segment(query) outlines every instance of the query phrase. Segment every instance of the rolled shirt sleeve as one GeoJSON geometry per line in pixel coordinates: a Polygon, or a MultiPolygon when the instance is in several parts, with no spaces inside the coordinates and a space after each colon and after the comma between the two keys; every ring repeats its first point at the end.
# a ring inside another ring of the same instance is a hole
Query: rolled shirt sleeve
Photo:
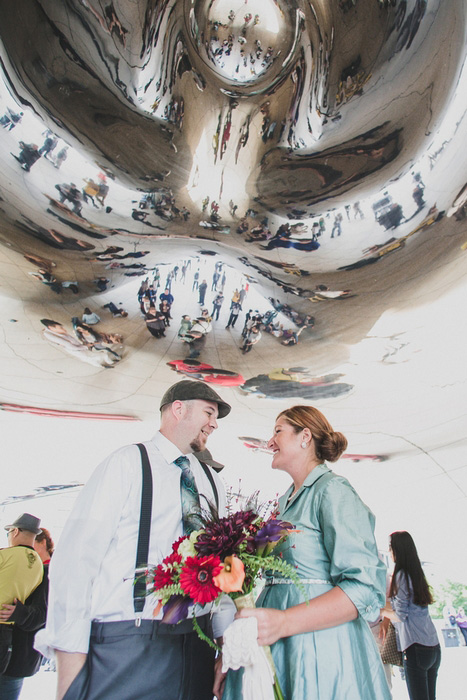
{"type": "Polygon", "coordinates": [[[330,578],[333,584],[340,587],[354,604],[361,616],[368,621],[374,621],[380,613],[380,609],[385,606],[386,574],[386,566],[379,560],[374,534],[374,516],[348,482],[343,477],[336,477],[328,482],[323,491],[320,506],[320,523],[323,531],[324,545],[330,560],[330,578]]]}
{"type": "MultiPolygon", "coordinates": [[[[35,647],[45,656],[52,657],[54,649],[70,652],[87,653],[93,616],[94,583],[114,537],[132,487],[132,481],[138,483],[139,492],[141,479],[123,451],[119,451],[105,460],[95,471],[79,495],[63,531],[51,562],[49,573],[49,602],[46,627],[36,635],[35,647]]],[[[134,559],[130,558],[130,567],[126,573],[130,578],[130,587],[134,576],[134,559]]],[[[116,568],[115,573],[120,583],[123,572],[116,568]]],[[[114,592],[109,587],[109,596],[114,592]]]]}
{"type": "Polygon", "coordinates": [[[409,588],[406,577],[401,570],[396,574],[397,591],[397,595],[391,598],[391,604],[393,609],[400,621],[406,621],[409,614],[409,609],[412,597],[412,592],[409,588]]]}
{"type": "Polygon", "coordinates": [[[224,594],[220,597],[219,602],[214,608],[213,613],[212,620],[213,636],[215,640],[222,637],[228,626],[233,622],[236,612],[236,608],[234,602],[229,596],[224,594]]]}
{"type": "MultiPolygon", "coordinates": [[[[36,635],[35,646],[44,656],[52,657],[55,649],[70,652],[88,653],[92,620],[106,622],[135,619],[133,600],[133,589],[141,504],[141,459],[137,447],[133,445],[119,449],[99,465],[78,497],[61,536],[50,566],[49,606],[46,627],[36,635]]],[[[182,534],[180,495],[180,470],[170,463],[180,452],[159,433],[151,442],[145,443],[150,459],[154,483],[149,554],[149,566],[157,565],[171,550],[172,545],[182,534]]],[[[212,500],[210,483],[198,461],[193,458],[195,477],[201,493],[207,493],[212,500]]],[[[228,624],[223,621],[228,618],[227,605],[223,604],[215,613],[213,622],[219,637],[228,624]]],[[[146,596],[144,608],[141,617],[153,620],[157,600],[155,596],[146,596]]],[[[225,513],[225,491],[219,476],[213,475],[219,495],[219,513],[225,513]]],[[[211,613],[206,605],[202,614],[211,613]]]]}

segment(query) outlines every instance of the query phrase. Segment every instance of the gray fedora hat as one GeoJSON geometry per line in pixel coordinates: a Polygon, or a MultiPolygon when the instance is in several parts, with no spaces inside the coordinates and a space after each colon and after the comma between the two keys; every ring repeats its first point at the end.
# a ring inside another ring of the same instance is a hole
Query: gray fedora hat
{"type": "Polygon", "coordinates": [[[202,400],[214,402],[218,404],[218,417],[222,418],[230,414],[231,406],[227,403],[208,385],[200,381],[187,380],[183,380],[174,384],[166,391],[161,400],[160,409],[169,404],[177,400],[181,401],[194,400],[202,400]]]}
{"type": "Polygon", "coordinates": [[[24,513],[16,519],[12,524],[6,525],[4,529],[8,530],[12,528],[16,528],[30,532],[31,532],[37,535],[41,533],[40,524],[41,523],[40,519],[28,513],[24,513]]]}

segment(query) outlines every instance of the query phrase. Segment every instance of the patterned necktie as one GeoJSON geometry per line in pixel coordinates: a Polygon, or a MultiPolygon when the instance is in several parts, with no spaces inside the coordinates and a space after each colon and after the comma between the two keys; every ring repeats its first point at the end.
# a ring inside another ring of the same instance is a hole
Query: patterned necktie
{"type": "Polygon", "coordinates": [[[199,494],[189,460],[186,456],[181,456],[173,461],[182,471],[180,485],[182,512],[182,516],[183,530],[184,534],[191,534],[194,530],[202,528],[202,522],[200,516],[200,501],[199,494]]]}

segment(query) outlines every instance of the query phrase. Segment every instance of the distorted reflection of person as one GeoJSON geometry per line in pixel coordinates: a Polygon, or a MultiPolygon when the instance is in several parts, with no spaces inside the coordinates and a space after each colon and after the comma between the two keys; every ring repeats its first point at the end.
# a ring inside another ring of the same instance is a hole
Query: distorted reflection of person
{"type": "Polygon", "coordinates": [[[148,311],[145,315],[146,326],[151,335],[157,338],[165,337],[165,329],[166,325],[165,320],[165,314],[161,310],[157,310],[153,304],[150,304],[148,311]]]}
{"type": "Polygon", "coordinates": [[[41,319],[41,323],[45,327],[42,332],[44,338],[50,343],[59,347],[67,353],[82,361],[92,365],[107,368],[113,367],[113,363],[107,363],[105,357],[100,353],[93,353],[92,349],[70,334],[62,324],[52,319],[41,319]]]}
{"type": "Polygon", "coordinates": [[[18,156],[12,153],[13,157],[21,164],[21,166],[25,171],[29,172],[31,168],[37,161],[40,157],[38,146],[35,144],[27,144],[23,141],[19,141],[20,152],[18,156]]]}
{"type": "MultiPolygon", "coordinates": [[[[331,471],[325,461],[336,462],[347,447],[347,440],[343,434],[334,430],[323,414],[314,407],[297,405],[278,414],[268,449],[273,452],[272,468],[285,471],[294,482],[279,500],[279,518],[292,523],[296,531],[275,551],[298,572],[305,593],[285,577],[269,577],[256,605],[237,613],[237,618],[256,617],[258,625],[258,644],[270,645],[279,681],[286,700],[306,700],[316,698],[328,700],[387,700],[391,697],[378,651],[368,624],[378,617],[386,599],[386,568],[379,559],[374,534],[375,518],[347,480],[331,471]]],[[[241,671],[228,671],[223,700],[241,700],[241,671]]],[[[218,673],[216,689],[219,698],[222,678],[218,673]]]]}
{"type": "Polygon", "coordinates": [[[112,302],[109,302],[102,307],[104,308],[108,308],[114,317],[119,316],[124,317],[124,318],[128,316],[128,312],[122,308],[117,306],[117,305],[112,302]]]}
{"type": "Polygon", "coordinates": [[[101,353],[105,361],[105,367],[120,360],[121,356],[112,349],[112,344],[123,341],[122,336],[115,334],[108,334],[100,332],[92,328],[85,323],[80,321],[78,317],[73,317],[72,320],[73,327],[76,337],[93,352],[101,353]]]}
{"type": "Polygon", "coordinates": [[[55,148],[58,142],[58,138],[49,130],[46,130],[45,135],[45,139],[43,145],[39,149],[39,154],[49,160],[49,156],[55,148]]]}
{"type": "Polygon", "coordinates": [[[71,203],[73,210],[76,214],[80,215],[82,210],[82,206],[81,202],[82,198],[79,190],[74,183],[66,184],[68,183],[56,184],[55,187],[59,192],[60,196],[60,203],[67,201],[71,203]]]}
{"type": "Polygon", "coordinates": [[[426,579],[416,547],[411,535],[405,531],[395,531],[390,536],[390,551],[395,565],[389,592],[390,606],[386,606],[383,615],[391,620],[396,630],[397,649],[403,653],[403,661],[408,692],[410,700],[435,700],[437,676],[441,660],[441,650],[435,626],[431,619],[428,606],[434,602],[429,584],[426,579]]]}
{"type": "Polygon", "coordinates": [[[67,158],[68,154],[68,146],[63,146],[58,152],[53,162],[54,166],[58,169],[60,169],[60,168],[63,163],[67,158]]]}
{"type": "Polygon", "coordinates": [[[7,131],[11,131],[21,120],[24,112],[17,113],[13,112],[10,108],[7,108],[5,113],[0,118],[0,123],[3,128],[7,129],[7,131]]]}
{"type": "Polygon", "coordinates": [[[89,325],[94,325],[100,322],[100,317],[96,313],[91,311],[90,307],[85,307],[81,320],[86,324],[89,325]]]}

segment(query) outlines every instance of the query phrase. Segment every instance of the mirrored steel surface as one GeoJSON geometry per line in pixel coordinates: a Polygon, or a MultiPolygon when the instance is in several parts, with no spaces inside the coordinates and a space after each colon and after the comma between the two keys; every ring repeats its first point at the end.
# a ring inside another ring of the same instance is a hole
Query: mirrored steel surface
{"type": "MultiPolygon", "coordinates": [[[[328,373],[349,355],[348,346],[361,341],[393,303],[390,291],[394,285],[413,302],[436,287],[439,266],[454,271],[464,232],[466,167],[462,156],[466,135],[465,5],[463,1],[389,0],[248,0],[136,0],[18,0],[1,3],[1,190],[0,235],[5,255],[3,297],[30,305],[34,336],[41,342],[40,318],[77,316],[68,305],[98,306],[99,284],[122,291],[139,275],[143,280],[158,265],[176,265],[186,257],[213,253],[251,279],[266,299],[273,298],[317,319],[313,338],[302,337],[294,352],[294,365],[308,366],[312,347],[315,376],[328,373]]],[[[46,389],[20,393],[31,402],[47,406],[52,396],[46,389]]],[[[255,376],[239,356],[230,368],[249,381],[255,376]]],[[[289,348],[277,345],[281,366],[289,366],[289,348]]],[[[273,361],[263,359],[266,374],[273,361]]],[[[71,393],[69,407],[80,401],[71,393]]]]}

